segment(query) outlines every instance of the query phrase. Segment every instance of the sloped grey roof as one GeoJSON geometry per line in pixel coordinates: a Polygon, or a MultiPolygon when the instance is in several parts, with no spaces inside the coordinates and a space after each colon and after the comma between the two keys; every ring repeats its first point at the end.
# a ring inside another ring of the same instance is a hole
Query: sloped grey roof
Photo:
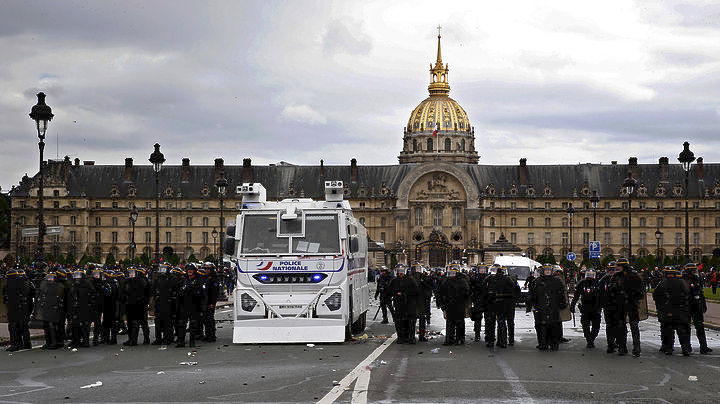
{"type": "MultiPolygon", "coordinates": [[[[274,199],[292,196],[323,198],[325,180],[343,180],[349,189],[351,198],[394,198],[403,179],[417,164],[357,166],[357,177],[352,179],[351,166],[297,166],[293,165],[273,166],[252,166],[251,170],[240,165],[224,166],[225,174],[230,183],[228,197],[233,199],[235,186],[241,184],[244,178],[250,182],[261,182],[265,187],[269,198],[274,199]]],[[[620,187],[630,168],[627,164],[610,165],[590,164],[566,165],[528,165],[526,185],[521,184],[520,175],[521,166],[515,165],[490,165],[456,164],[470,175],[482,194],[488,186],[493,186],[498,197],[503,190],[508,197],[513,184],[517,187],[517,196],[526,196],[529,187],[534,186],[536,198],[541,198],[547,184],[555,198],[588,197],[581,193],[583,188],[597,190],[601,198],[616,198],[620,193],[620,187]]],[[[132,166],[130,178],[125,178],[126,169],[124,165],[73,165],[68,162],[50,162],[46,175],[49,182],[54,177],[64,180],[70,196],[85,196],[93,198],[110,198],[113,186],[117,187],[120,198],[127,198],[129,187],[135,187],[137,198],[154,198],[154,173],[150,165],[132,166]]],[[[180,193],[186,198],[216,197],[214,190],[216,168],[212,165],[165,165],[159,175],[161,195],[170,186],[174,198],[180,193]],[[210,191],[208,195],[203,195],[203,187],[210,191]]],[[[705,188],[709,188],[711,197],[716,184],[720,181],[720,164],[703,164],[703,181],[697,179],[697,164],[690,174],[690,197],[705,195],[705,188]]],[[[634,178],[647,188],[647,195],[653,197],[661,179],[661,167],[657,164],[640,164],[633,167],[634,178]]],[[[668,180],[663,182],[666,190],[665,197],[672,197],[674,184],[683,183],[685,174],[679,163],[667,166],[668,180]]],[[[11,196],[26,196],[37,174],[31,179],[26,177],[10,192],[11,196]]]]}

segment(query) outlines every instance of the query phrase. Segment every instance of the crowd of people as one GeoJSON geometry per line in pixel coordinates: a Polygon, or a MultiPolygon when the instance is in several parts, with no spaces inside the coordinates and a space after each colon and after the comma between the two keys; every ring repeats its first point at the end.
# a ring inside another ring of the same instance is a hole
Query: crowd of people
{"type": "MultiPolygon", "coordinates": [[[[377,279],[375,298],[379,300],[383,323],[388,323],[388,312],[393,319],[400,344],[427,341],[427,326],[430,322],[431,303],[433,295],[445,318],[445,345],[465,344],[465,319],[469,317],[474,322],[474,341],[480,342],[483,326],[485,331],[482,340],[488,348],[506,348],[515,344],[514,329],[516,304],[521,303],[521,289],[516,277],[508,275],[504,267],[479,265],[471,268],[453,263],[443,271],[429,271],[418,264],[409,268],[399,264],[394,271],[383,268],[377,279]]],[[[542,265],[524,281],[529,292],[524,302],[526,312],[533,314],[537,340],[537,349],[544,351],[557,351],[562,343],[570,341],[563,336],[562,321],[568,321],[578,309],[587,349],[593,349],[604,318],[607,353],[612,354],[641,356],[641,340],[639,322],[647,319],[647,297],[643,277],[631,267],[627,259],[621,258],[598,271],[591,269],[583,270],[581,279],[571,287],[567,287],[564,271],[557,265],[542,265]],[[628,327],[632,343],[632,351],[628,350],[628,327]]],[[[698,265],[688,264],[681,267],[666,267],[663,271],[663,278],[656,283],[652,294],[661,326],[661,352],[669,355],[673,353],[677,335],[683,355],[690,355],[693,350],[690,341],[691,325],[694,325],[701,355],[712,352],[707,343],[704,325],[704,314],[707,309],[704,294],[704,277],[699,274],[698,265]]]]}
{"type": "Polygon", "coordinates": [[[74,268],[48,267],[41,264],[27,269],[17,265],[2,272],[3,282],[2,298],[7,307],[8,327],[10,338],[8,352],[31,348],[29,327],[31,322],[43,328],[45,341],[42,349],[56,349],[64,347],[77,348],[101,344],[118,344],[118,335],[127,335],[123,345],[133,346],[138,344],[139,335],[142,330],[142,344],[164,345],[175,343],[177,347],[184,347],[189,333],[189,346],[194,347],[197,341],[215,342],[216,338],[215,319],[215,306],[225,287],[222,275],[211,262],[196,264],[192,263],[181,266],[171,266],[161,262],[154,270],[137,266],[124,268],[89,265],[74,268]],[[152,343],[148,317],[150,311],[154,314],[155,331],[152,343]]]}

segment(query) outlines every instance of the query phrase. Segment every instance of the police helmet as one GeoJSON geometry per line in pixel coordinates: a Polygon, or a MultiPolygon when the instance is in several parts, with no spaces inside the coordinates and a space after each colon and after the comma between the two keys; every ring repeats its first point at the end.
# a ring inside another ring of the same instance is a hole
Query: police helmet
{"type": "Polygon", "coordinates": [[[14,268],[9,270],[6,274],[7,277],[22,277],[26,275],[25,271],[21,268],[20,267],[16,267],[14,268]]]}
{"type": "Polygon", "coordinates": [[[688,263],[687,265],[686,263],[683,269],[683,270],[685,274],[689,274],[696,275],[698,270],[698,266],[696,264],[692,263],[688,263]]]}
{"type": "Polygon", "coordinates": [[[668,266],[663,269],[663,271],[665,276],[669,278],[678,278],[682,276],[681,271],[673,267],[669,266],[668,266]]]}
{"type": "Polygon", "coordinates": [[[487,266],[485,265],[479,265],[477,268],[477,272],[480,274],[485,274],[487,271],[487,266]]]}
{"type": "Polygon", "coordinates": [[[596,274],[594,270],[589,270],[585,271],[585,278],[588,279],[594,279],[596,276],[596,274]]]}
{"type": "Polygon", "coordinates": [[[73,271],[72,276],[74,280],[79,280],[84,278],[85,274],[86,273],[82,270],[78,269],[78,270],[73,271]]]}
{"type": "Polygon", "coordinates": [[[616,270],[616,262],[614,261],[610,261],[607,265],[607,269],[608,271],[612,271],[616,270]]]}
{"type": "Polygon", "coordinates": [[[549,264],[545,264],[541,266],[542,274],[545,275],[552,275],[553,273],[553,266],[549,264]]]}
{"type": "Polygon", "coordinates": [[[183,268],[179,266],[172,267],[171,274],[182,276],[185,276],[185,272],[183,268]]]}
{"type": "Polygon", "coordinates": [[[158,267],[158,268],[157,272],[161,274],[166,274],[168,271],[169,273],[169,265],[165,263],[161,263],[158,267]]]}
{"type": "Polygon", "coordinates": [[[48,272],[45,277],[45,280],[50,281],[52,281],[51,282],[56,280],[56,272],[50,271],[52,272],[48,272]]]}

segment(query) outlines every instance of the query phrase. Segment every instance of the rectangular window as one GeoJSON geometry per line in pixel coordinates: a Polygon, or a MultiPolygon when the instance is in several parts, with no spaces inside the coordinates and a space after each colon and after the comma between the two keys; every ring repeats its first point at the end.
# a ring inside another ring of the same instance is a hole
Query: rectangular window
{"type": "Polygon", "coordinates": [[[628,203],[626,202],[622,202],[622,208],[623,210],[627,210],[628,208],[628,203]]]}
{"type": "Polygon", "coordinates": [[[627,246],[628,244],[628,233],[622,233],[622,244],[623,246],[627,246]]]}
{"type": "Polygon", "coordinates": [[[76,242],[77,240],[77,234],[75,230],[69,232],[70,238],[70,242],[76,242]]]}
{"type": "Polygon", "coordinates": [[[546,210],[550,210],[551,208],[551,203],[549,202],[545,202],[545,208],[546,210]]]}
{"type": "Polygon", "coordinates": [[[151,227],[152,225],[152,218],[150,217],[146,217],[145,220],[145,226],[147,227],[151,227]]]}
{"type": "Polygon", "coordinates": [[[381,217],[381,225],[380,223],[381,227],[387,226],[386,225],[386,219],[385,217],[381,217]]]}
{"type": "MultiPolygon", "coordinates": [[[[203,232],[202,235],[202,241],[204,245],[208,244],[208,232],[203,232]]],[[[275,227],[273,227],[274,231],[273,229],[274,233],[276,231],[275,227]]],[[[273,223],[273,226],[275,226],[275,223],[273,223]]],[[[270,231],[270,229],[267,230],[270,231]]]]}
{"type": "Polygon", "coordinates": [[[720,245],[720,233],[715,233],[715,244],[716,246],[720,245]]]}
{"type": "Polygon", "coordinates": [[[414,225],[417,226],[423,226],[423,208],[421,207],[415,207],[414,210],[414,225]]]}
{"type": "Polygon", "coordinates": [[[57,216],[53,216],[52,221],[53,225],[57,226],[58,224],[59,226],[59,217],[57,216]]]}
{"type": "Polygon", "coordinates": [[[675,209],[681,209],[681,202],[675,202],[675,209]]]}
{"type": "Polygon", "coordinates": [[[605,232],[604,234],[604,238],[603,243],[604,245],[609,246],[611,243],[611,233],[609,232],[605,232]]]}
{"type": "Polygon", "coordinates": [[[101,241],[101,232],[95,232],[95,241],[96,243],[100,243],[101,241]]]}
{"type": "Polygon", "coordinates": [[[72,208],[76,208],[76,201],[70,201],[70,207],[72,208]]]}
{"type": "Polygon", "coordinates": [[[495,242],[496,238],[495,237],[495,232],[490,232],[490,243],[495,242]]]}
{"type": "Polygon", "coordinates": [[[20,201],[19,203],[19,207],[22,208],[26,208],[27,204],[26,206],[26,201],[20,201]]]}
{"type": "Polygon", "coordinates": [[[119,206],[117,201],[113,201],[112,204],[112,208],[117,209],[118,207],[119,206]]]}
{"type": "Polygon", "coordinates": [[[529,219],[528,217],[528,227],[534,227],[534,218],[530,217],[529,219]]]}
{"type": "Polygon", "coordinates": [[[647,237],[646,233],[640,233],[639,237],[640,245],[641,246],[645,246],[647,241],[647,237]]]}
{"type": "Polygon", "coordinates": [[[716,228],[720,228],[720,217],[716,217],[715,220],[715,226],[716,228]]]}
{"type": "Polygon", "coordinates": [[[173,203],[171,202],[166,202],[166,209],[172,209],[173,207],[173,203]]]}
{"type": "Polygon", "coordinates": [[[611,207],[611,203],[609,202],[605,202],[604,204],[604,208],[606,209],[610,209],[611,207]]]}
{"type": "Polygon", "coordinates": [[[152,202],[146,202],[145,204],[145,208],[147,209],[151,209],[152,207],[152,202]]]}
{"type": "Polygon", "coordinates": [[[609,217],[605,217],[607,218],[604,218],[604,227],[610,227],[611,225],[611,219],[609,217]]]}
{"type": "Polygon", "coordinates": [[[452,222],[453,226],[461,226],[461,208],[459,207],[453,207],[452,210],[452,222]]]}
{"type": "Polygon", "coordinates": [[[562,202],[562,209],[567,209],[568,207],[568,202],[562,202]]]}
{"type": "Polygon", "coordinates": [[[186,220],[186,227],[192,227],[192,217],[187,217],[186,220]]]}
{"type": "Polygon", "coordinates": [[[683,242],[683,240],[682,233],[675,233],[675,243],[677,247],[682,246],[683,242]]]}
{"type": "Polygon", "coordinates": [[[511,202],[510,205],[510,209],[515,210],[517,207],[517,203],[515,202],[511,202]]]}
{"type": "Polygon", "coordinates": [[[118,227],[118,218],[116,217],[112,217],[111,222],[112,222],[112,226],[114,227],[118,227]]]}
{"type": "Polygon", "coordinates": [[[59,202],[60,201],[53,201],[53,208],[57,209],[58,208],[60,207],[59,202]]]}
{"type": "Polygon", "coordinates": [[[646,207],[646,202],[639,202],[638,205],[639,209],[645,209],[646,207]]]}
{"type": "Polygon", "coordinates": [[[547,228],[551,227],[551,218],[546,218],[544,219],[545,223],[545,227],[547,228]]]}
{"type": "Polygon", "coordinates": [[[167,232],[165,233],[166,243],[172,243],[172,234],[171,232],[167,232]]]}
{"type": "Polygon", "coordinates": [[[552,244],[552,241],[551,232],[545,232],[544,237],[545,241],[545,245],[548,246],[552,244]]]}
{"type": "Polygon", "coordinates": [[[682,219],[680,217],[676,217],[675,220],[675,227],[682,227],[682,219]]]}
{"type": "Polygon", "coordinates": [[[192,232],[186,232],[186,243],[188,244],[192,243],[192,232]]]}
{"type": "Polygon", "coordinates": [[[147,243],[151,243],[152,241],[151,232],[145,232],[145,242],[147,243]]]}
{"type": "Polygon", "coordinates": [[[101,208],[101,202],[95,202],[95,208],[101,208]]]}
{"type": "Polygon", "coordinates": [[[589,238],[589,233],[585,232],[582,237],[583,237],[583,245],[584,245],[588,246],[589,244],[590,239],[589,238]]]}
{"type": "Polygon", "coordinates": [[[436,226],[442,226],[443,224],[443,213],[442,208],[433,208],[433,225],[436,226]]]}
{"type": "Polygon", "coordinates": [[[186,209],[192,209],[192,202],[186,202],[186,209]]]}
{"type": "Polygon", "coordinates": [[[202,222],[202,226],[204,227],[208,227],[209,225],[209,218],[207,217],[203,217],[202,222]]]}
{"type": "Polygon", "coordinates": [[[511,227],[516,227],[517,225],[517,218],[513,218],[515,217],[511,218],[511,227]]]}
{"type": "Polygon", "coordinates": [[[166,217],[166,227],[171,227],[172,225],[172,221],[171,217],[166,217]]]}
{"type": "Polygon", "coordinates": [[[517,244],[517,233],[514,233],[514,232],[510,234],[510,242],[513,244],[517,244]]]}
{"type": "Polygon", "coordinates": [[[76,218],[77,220],[76,216],[70,216],[70,224],[72,225],[76,225],[76,218]]]}
{"type": "Polygon", "coordinates": [[[698,232],[694,232],[692,235],[692,241],[694,246],[698,246],[700,243],[700,233],[698,232]]]}
{"type": "Polygon", "coordinates": [[[114,231],[111,233],[112,237],[112,243],[115,244],[118,242],[118,232],[114,231]]]}
{"type": "Polygon", "coordinates": [[[380,236],[380,240],[384,242],[386,239],[386,234],[385,232],[381,232],[380,236]]]}
{"type": "Polygon", "coordinates": [[[364,209],[366,206],[365,202],[359,202],[359,208],[364,209]]]}
{"type": "Polygon", "coordinates": [[[95,217],[95,226],[101,226],[101,217],[95,217]]]}
{"type": "Polygon", "coordinates": [[[496,202],[492,201],[490,203],[490,208],[493,209],[495,208],[495,203],[496,202]]]}
{"type": "Polygon", "coordinates": [[[569,233],[567,232],[563,232],[562,235],[562,244],[565,245],[569,244],[569,233]]]}
{"type": "Polygon", "coordinates": [[[532,202],[528,202],[528,209],[533,209],[534,207],[534,203],[532,202]]]}
{"type": "Polygon", "coordinates": [[[659,228],[664,227],[664,218],[660,217],[658,217],[657,220],[657,227],[659,228]]]}
{"type": "Polygon", "coordinates": [[[528,233],[527,235],[528,241],[528,245],[534,245],[534,233],[528,233]]]}
{"type": "Polygon", "coordinates": [[[658,201],[657,204],[657,209],[663,209],[663,203],[662,201],[658,201]]]}
{"type": "Polygon", "coordinates": [[[202,209],[209,209],[209,203],[207,202],[203,202],[202,205],[202,209]]]}
{"type": "Polygon", "coordinates": [[[639,226],[642,227],[646,227],[646,218],[642,217],[639,220],[639,226]]]}

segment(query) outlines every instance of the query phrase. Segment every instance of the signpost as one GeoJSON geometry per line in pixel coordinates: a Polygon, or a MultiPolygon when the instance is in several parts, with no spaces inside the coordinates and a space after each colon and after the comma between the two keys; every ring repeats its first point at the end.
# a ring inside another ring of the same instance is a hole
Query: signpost
{"type": "Polygon", "coordinates": [[[569,252],[567,255],[567,260],[573,262],[576,258],[576,256],[574,252],[569,252]]]}
{"type": "Polygon", "coordinates": [[[601,245],[599,241],[590,241],[589,246],[589,258],[593,259],[597,259],[600,258],[601,252],[601,245]]]}

